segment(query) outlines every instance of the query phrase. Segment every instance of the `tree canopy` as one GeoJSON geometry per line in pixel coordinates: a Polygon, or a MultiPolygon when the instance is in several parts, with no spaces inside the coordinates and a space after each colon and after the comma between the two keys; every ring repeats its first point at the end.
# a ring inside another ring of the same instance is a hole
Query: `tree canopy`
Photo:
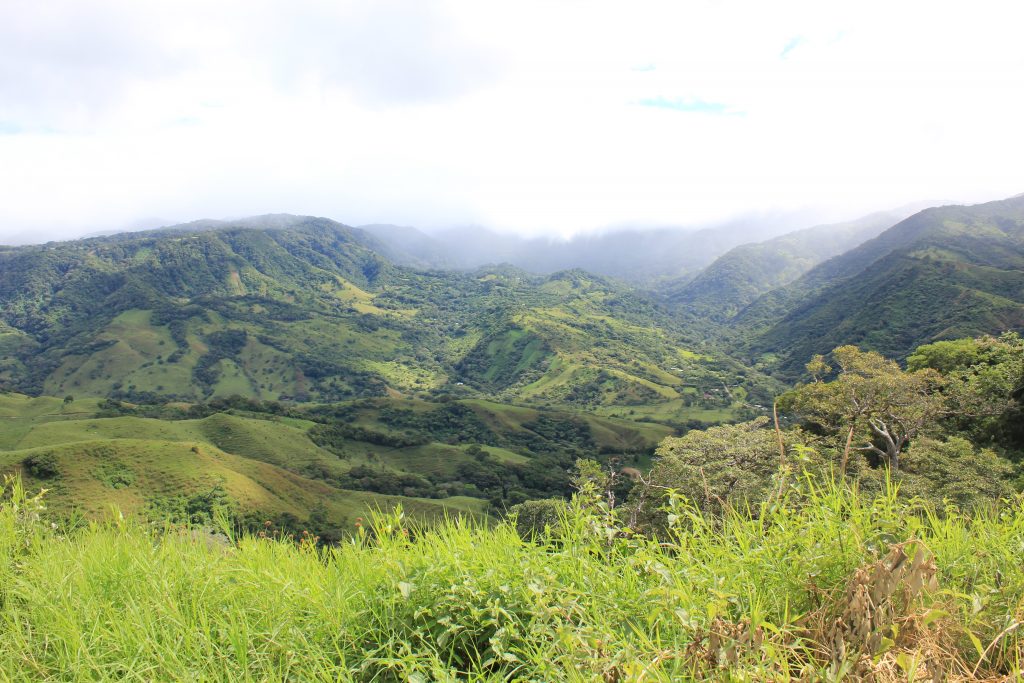
{"type": "Polygon", "coordinates": [[[854,346],[841,346],[830,354],[838,367],[836,377],[831,382],[821,379],[834,371],[824,356],[816,355],[806,367],[815,380],[790,392],[779,399],[782,406],[802,416],[823,431],[847,435],[840,470],[845,471],[851,449],[867,453],[895,472],[899,471],[901,455],[911,440],[936,421],[945,411],[945,403],[940,390],[945,380],[938,371],[928,367],[904,372],[897,363],[874,352],[865,352],[854,346]]]}

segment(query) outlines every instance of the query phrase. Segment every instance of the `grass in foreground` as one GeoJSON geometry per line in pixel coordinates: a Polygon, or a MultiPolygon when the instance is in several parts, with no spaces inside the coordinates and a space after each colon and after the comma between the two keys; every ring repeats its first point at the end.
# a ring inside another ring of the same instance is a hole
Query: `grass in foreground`
{"type": "Polygon", "coordinates": [[[670,510],[671,537],[658,541],[630,533],[596,501],[579,495],[552,535],[524,542],[510,523],[487,529],[458,519],[423,532],[408,528],[400,514],[378,518],[351,544],[325,550],[310,542],[245,537],[220,545],[195,532],[154,531],[122,518],[63,534],[39,519],[39,498],[29,498],[13,480],[0,513],[0,678],[7,680],[314,680],[405,681],[497,680],[580,681],[866,679],[878,680],[1019,679],[1023,645],[1020,628],[1024,613],[1024,506],[1018,501],[970,516],[901,503],[893,490],[871,501],[848,489],[804,481],[752,515],[734,511],[710,521],[677,499],[670,510]]]}

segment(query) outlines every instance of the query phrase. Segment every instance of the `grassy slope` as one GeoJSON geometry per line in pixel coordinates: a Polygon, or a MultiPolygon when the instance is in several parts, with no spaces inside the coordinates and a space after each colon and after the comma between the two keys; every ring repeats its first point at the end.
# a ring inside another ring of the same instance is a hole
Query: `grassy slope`
{"type": "MultiPolygon", "coordinates": [[[[311,421],[255,419],[220,413],[202,419],[170,421],[135,417],[96,418],[98,400],[79,399],[68,405],[55,398],[0,394],[0,470],[21,472],[29,484],[52,488],[51,503],[55,511],[64,515],[76,510],[90,517],[104,516],[112,503],[129,513],[143,510],[146,505],[163,497],[201,493],[219,484],[242,511],[256,510],[269,514],[288,512],[304,519],[320,501],[328,508],[330,518],[339,522],[367,515],[373,507],[390,508],[400,500],[414,516],[432,518],[443,515],[445,507],[481,515],[487,502],[463,497],[440,500],[423,500],[336,489],[298,473],[311,466],[342,473],[353,465],[316,446],[306,434],[311,421]],[[45,454],[55,459],[61,476],[56,479],[35,480],[22,467],[23,460],[45,454]],[[112,475],[126,475],[132,483],[117,488],[106,481],[112,475]]],[[[416,459],[395,458],[396,469],[405,470],[419,465],[416,459]]]]}
{"type": "MultiPolygon", "coordinates": [[[[0,394],[0,470],[22,472],[33,485],[51,487],[54,510],[68,514],[73,508],[91,517],[103,515],[114,502],[126,512],[138,511],[163,496],[201,494],[219,483],[242,509],[273,513],[288,512],[304,519],[320,500],[327,506],[331,518],[340,521],[365,514],[373,506],[389,507],[401,498],[412,515],[437,518],[445,508],[481,514],[487,501],[466,496],[421,500],[336,489],[321,479],[340,476],[356,465],[370,465],[400,473],[454,476],[460,464],[474,459],[465,450],[474,444],[464,438],[453,444],[435,442],[397,449],[351,439],[340,444],[344,459],[312,442],[308,434],[312,421],[259,414],[217,413],[201,419],[164,420],[133,416],[97,417],[98,400],[78,399],[68,405],[58,398],[0,394]],[[55,458],[61,477],[48,480],[31,479],[21,464],[25,459],[45,455],[55,458]],[[126,475],[131,483],[119,488],[111,484],[111,475],[126,475]]],[[[648,451],[673,430],[660,424],[637,423],[582,413],[559,413],[478,400],[464,401],[500,442],[511,436],[536,436],[527,426],[543,415],[581,419],[587,425],[598,452],[639,454],[648,451]]],[[[383,433],[395,432],[380,416],[385,407],[399,408],[421,413],[437,409],[440,404],[411,399],[378,399],[363,403],[350,422],[383,433]]],[[[499,462],[519,465],[528,461],[530,452],[482,443],[486,451],[499,462]]]]}
{"type": "Polygon", "coordinates": [[[227,453],[207,443],[148,439],[102,439],[12,451],[0,451],[0,469],[22,474],[29,486],[50,488],[51,509],[59,515],[81,514],[88,518],[99,518],[109,514],[112,504],[125,514],[144,513],[148,504],[157,504],[164,498],[205,493],[217,487],[221,487],[240,513],[251,512],[270,517],[286,511],[304,521],[315,506],[324,504],[330,521],[339,524],[350,523],[358,516],[366,516],[375,509],[389,509],[401,503],[412,517],[424,519],[440,518],[450,508],[473,514],[484,514],[486,501],[469,498],[430,500],[335,489],[327,484],[257,460],[227,453]],[[20,466],[23,459],[44,454],[55,458],[60,474],[58,479],[34,479],[20,466]],[[112,485],[106,480],[111,476],[131,478],[129,485],[112,485]]]}

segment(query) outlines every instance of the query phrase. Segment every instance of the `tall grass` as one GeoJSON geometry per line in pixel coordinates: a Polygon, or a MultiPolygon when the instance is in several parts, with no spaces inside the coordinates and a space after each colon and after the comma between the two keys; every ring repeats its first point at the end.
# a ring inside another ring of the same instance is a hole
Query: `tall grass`
{"type": "Polygon", "coordinates": [[[457,518],[428,529],[410,529],[399,512],[373,520],[368,531],[342,547],[323,549],[312,543],[245,536],[217,545],[199,534],[153,529],[120,517],[65,533],[39,515],[42,502],[10,481],[0,512],[0,678],[7,680],[213,681],[692,680],[836,680],[854,675],[904,680],[915,675],[1018,677],[1023,643],[1017,625],[1024,617],[1024,507],[1019,500],[969,515],[903,502],[892,488],[871,500],[847,488],[808,480],[752,513],[730,509],[723,518],[706,519],[681,499],[670,499],[670,534],[658,540],[625,529],[610,510],[582,495],[571,505],[555,534],[523,541],[509,523],[488,529],[457,518]],[[858,618],[874,633],[869,650],[844,627],[858,618]],[[861,590],[879,603],[859,617],[849,596],[861,590]],[[926,585],[930,566],[937,585],[926,585]]]}

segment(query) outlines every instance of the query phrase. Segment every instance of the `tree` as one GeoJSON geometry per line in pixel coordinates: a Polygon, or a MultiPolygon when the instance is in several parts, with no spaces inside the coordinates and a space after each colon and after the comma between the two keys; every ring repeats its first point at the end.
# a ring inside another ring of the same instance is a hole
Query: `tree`
{"type": "Polygon", "coordinates": [[[910,493],[930,498],[936,502],[951,502],[963,508],[981,500],[996,500],[1013,495],[1013,489],[1009,482],[1015,471],[1011,464],[989,449],[977,449],[968,441],[960,437],[951,437],[942,442],[927,438],[920,439],[910,448],[904,461],[904,478],[900,485],[908,487],[910,493]]]}
{"type": "Polygon", "coordinates": [[[997,337],[985,336],[979,338],[937,342],[919,347],[908,359],[908,368],[912,370],[931,368],[940,371],[946,379],[943,390],[947,406],[946,425],[951,432],[965,432],[976,442],[1000,447],[1012,453],[1024,447],[1024,412],[1021,401],[1024,396],[1024,341],[1016,333],[1007,333],[997,337]]]}
{"type": "Polygon", "coordinates": [[[720,514],[726,505],[757,505],[770,494],[773,476],[779,469],[779,447],[774,433],[767,428],[768,418],[760,417],[751,422],[713,427],[703,431],[693,430],[681,437],[668,437],[662,441],[656,452],[658,459],[646,480],[642,480],[631,492],[629,506],[633,508],[632,517],[639,526],[660,526],[664,493],[671,490],[681,494],[706,513],[720,514]]]}
{"type": "Polygon", "coordinates": [[[1024,377],[1024,341],[1015,333],[1007,333],[997,338],[989,336],[972,339],[943,341],[921,346],[908,358],[908,369],[912,371],[928,368],[935,369],[947,379],[946,392],[949,397],[958,402],[954,407],[958,413],[975,417],[1001,414],[1007,407],[1018,384],[1024,377]]]}
{"type": "Polygon", "coordinates": [[[515,526],[518,533],[524,540],[534,539],[546,533],[556,536],[561,532],[561,520],[568,507],[566,501],[562,499],[542,499],[540,500],[530,500],[513,506],[509,512],[509,516],[515,518],[515,526]]]}
{"type": "Polygon", "coordinates": [[[847,434],[840,470],[845,473],[851,449],[869,453],[897,474],[900,467],[900,456],[909,443],[931,425],[943,414],[945,406],[940,390],[944,378],[933,368],[923,368],[913,371],[904,371],[894,362],[874,352],[863,352],[853,345],[835,348],[831,354],[838,367],[838,374],[832,382],[823,381],[821,377],[833,371],[823,356],[815,356],[807,366],[815,381],[789,392],[780,399],[780,405],[803,416],[822,430],[836,434],[847,434]]]}

